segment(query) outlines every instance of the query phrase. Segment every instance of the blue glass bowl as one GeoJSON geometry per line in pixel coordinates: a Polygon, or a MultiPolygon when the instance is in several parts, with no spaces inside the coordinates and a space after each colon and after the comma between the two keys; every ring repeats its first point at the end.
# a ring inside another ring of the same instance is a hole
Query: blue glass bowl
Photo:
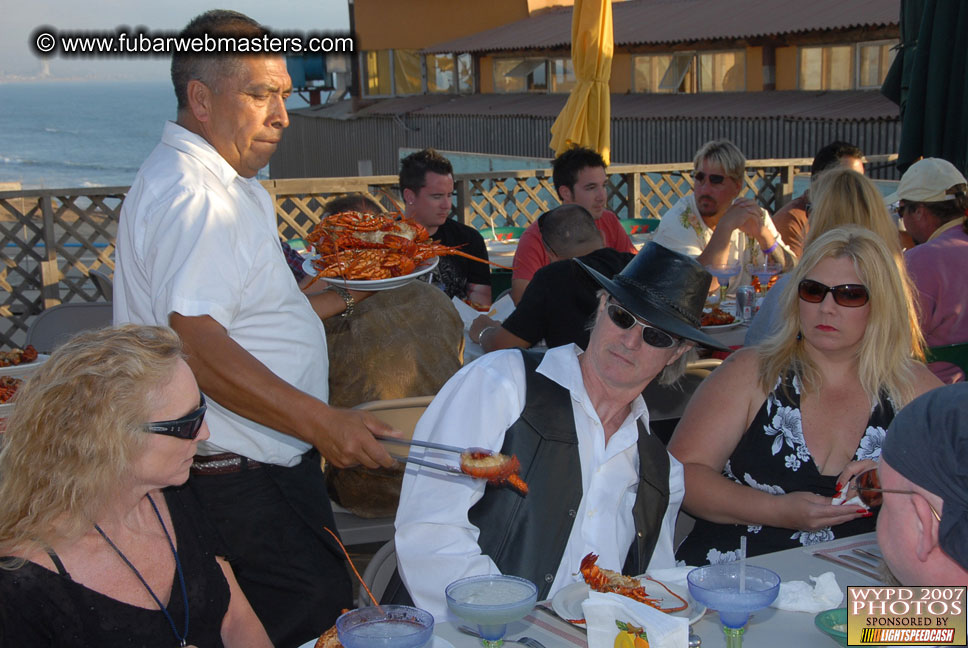
{"type": "Polygon", "coordinates": [[[847,608],[843,607],[828,610],[818,613],[815,617],[815,625],[822,631],[829,636],[841,646],[847,646],[847,633],[836,628],[839,625],[846,627],[847,621],[847,608]]]}
{"type": "Polygon", "coordinates": [[[339,639],[345,648],[421,648],[430,642],[434,627],[434,617],[428,612],[418,608],[400,605],[382,605],[382,609],[375,607],[367,607],[346,612],[337,619],[336,626],[339,639]]]}

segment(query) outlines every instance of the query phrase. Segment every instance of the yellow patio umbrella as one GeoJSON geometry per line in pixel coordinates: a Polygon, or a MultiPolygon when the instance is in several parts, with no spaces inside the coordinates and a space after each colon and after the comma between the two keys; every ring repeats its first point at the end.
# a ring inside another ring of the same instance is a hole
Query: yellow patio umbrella
{"type": "Polygon", "coordinates": [[[571,56],[577,83],[551,129],[552,137],[550,145],[557,155],[574,146],[582,146],[598,151],[608,164],[610,153],[610,105],[609,80],[614,49],[614,43],[611,0],[576,0],[573,8],[572,43],[571,56]]]}

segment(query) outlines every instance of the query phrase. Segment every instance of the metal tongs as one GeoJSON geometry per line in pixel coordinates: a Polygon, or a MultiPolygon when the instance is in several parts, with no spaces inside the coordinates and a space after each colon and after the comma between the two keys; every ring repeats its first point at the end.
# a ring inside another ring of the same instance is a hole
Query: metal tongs
{"type": "MultiPolygon", "coordinates": [[[[421,441],[376,435],[379,440],[397,443],[410,446],[415,446],[451,452],[460,455],[467,452],[485,452],[491,454],[491,451],[480,448],[463,448],[426,441],[421,441]]],[[[468,475],[458,467],[450,466],[427,461],[409,456],[401,456],[390,452],[392,457],[401,461],[455,474],[468,475]]]]}

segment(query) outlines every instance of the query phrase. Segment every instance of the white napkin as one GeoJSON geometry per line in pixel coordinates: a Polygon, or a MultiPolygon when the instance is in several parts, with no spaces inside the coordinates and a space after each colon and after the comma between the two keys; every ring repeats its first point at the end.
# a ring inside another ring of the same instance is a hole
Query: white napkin
{"type": "Polygon", "coordinates": [[[831,504],[835,505],[839,505],[869,510],[869,507],[861,500],[859,496],[855,496],[847,500],[839,493],[834,497],[832,499],[831,504]]]}
{"type": "Polygon", "coordinates": [[[607,594],[591,591],[588,598],[582,604],[587,630],[588,648],[613,648],[617,636],[624,631],[623,627],[633,631],[640,628],[646,633],[650,648],[680,648],[688,644],[688,620],[663,613],[647,605],[617,594],[607,594]]]}
{"type": "Polygon", "coordinates": [[[505,295],[496,301],[486,313],[478,311],[467,304],[456,296],[452,298],[452,302],[457,310],[464,324],[465,329],[469,327],[474,320],[481,315],[485,315],[500,322],[507,318],[510,314],[514,310],[515,306],[509,295],[505,295]]]}
{"type": "Polygon", "coordinates": [[[781,582],[779,594],[771,606],[783,610],[815,614],[828,609],[839,607],[843,599],[843,592],[836,579],[834,573],[829,571],[817,576],[809,576],[810,580],[814,582],[813,586],[803,581],[789,581],[781,582]]]}
{"type": "Polygon", "coordinates": [[[688,587],[687,580],[687,574],[696,568],[693,566],[678,566],[670,568],[653,570],[648,572],[648,576],[663,583],[672,584],[688,587]]]}

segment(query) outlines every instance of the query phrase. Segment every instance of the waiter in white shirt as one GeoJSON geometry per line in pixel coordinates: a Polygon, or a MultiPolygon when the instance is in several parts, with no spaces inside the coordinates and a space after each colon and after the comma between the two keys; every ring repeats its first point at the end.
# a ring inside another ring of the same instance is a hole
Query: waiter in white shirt
{"type": "MultiPolygon", "coordinates": [[[[673,379],[681,375],[696,343],[715,348],[723,347],[700,331],[700,318],[711,277],[695,260],[655,244],[649,244],[612,280],[583,265],[602,288],[587,352],[572,344],[554,348],[541,355],[517,349],[490,353],[462,369],[444,386],[418,424],[413,438],[464,447],[481,447],[517,456],[530,491],[525,496],[509,488],[412,465],[407,466],[397,515],[395,541],[400,574],[387,591],[390,601],[412,600],[440,620],[450,618],[443,591],[450,582],[469,575],[503,573],[529,578],[538,586],[540,600],[577,580],[581,558],[591,551],[599,555],[598,566],[634,574],[674,565],[672,544],[675,521],[684,490],[682,466],[648,430],[648,412],[641,393],[663,370],[673,379]]],[[[437,463],[453,463],[453,456],[427,450],[423,457],[437,463]]]]}
{"type": "MultiPolygon", "coordinates": [[[[166,123],[161,142],[142,165],[124,203],[118,231],[114,322],[169,325],[182,337],[188,361],[209,404],[207,420],[212,437],[200,446],[189,483],[226,545],[222,548],[237,574],[239,583],[276,646],[298,646],[330,627],[342,608],[351,606],[352,592],[342,554],[323,526],[336,530],[320,467],[320,454],[335,465],[390,466],[394,462],[372,435],[393,431],[368,413],[329,408],[327,348],[321,317],[352,314],[354,302],[367,294],[330,289],[308,299],[300,292],[282,253],[272,201],[255,176],[268,162],[289,122],[284,103],[292,88],[282,56],[215,56],[184,53],[173,56],[172,77],[178,102],[178,121],[166,123]]],[[[181,35],[262,39],[267,32],[248,16],[219,9],[195,18],[181,35]]]]}

